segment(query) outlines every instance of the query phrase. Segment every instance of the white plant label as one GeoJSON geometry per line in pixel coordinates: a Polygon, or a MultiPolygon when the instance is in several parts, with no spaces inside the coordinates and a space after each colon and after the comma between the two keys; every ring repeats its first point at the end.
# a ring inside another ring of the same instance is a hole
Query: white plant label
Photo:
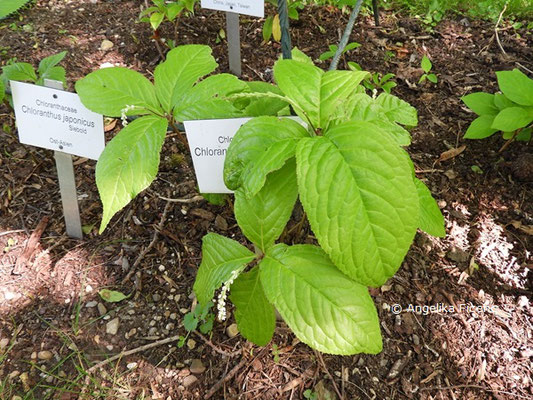
{"type": "MultiPolygon", "coordinates": [[[[224,182],[223,176],[224,164],[227,150],[233,138],[240,127],[252,118],[250,117],[243,118],[223,119],[184,121],[185,129],[200,192],[203,193],[233,193],[233,191],[227,188],[224,182]]],[[[307,126],[299,117],[291,116],[286,118],[290,118],[300,123],[305,127],[307,126]]]]}
{"type": "Polygon", "coordinates": [[[14,107],[20,142],[26,144],[67,153],[86,158],[97,160],[104,149],[105,145],[103,119],[102,115],[90,111],[82,104],[77,94],[67,92],[60,90],[14,81],[10,81],[14,107]]]}
{"type": "Polygon", "coordinates": [[[235,134],[242,125],[252,118],[220,119],[206,120],[184,121],[185,129],[200,192],[203,193],[234,193],[225,186],[223,175],[224,163],[227,150],[235,134]]]}
{"type": "Polygon", "coordinates": [[[264,0],[201,0],[201,7],[203,8],[222,11],[230,12],[264,18],[264,0]]]}

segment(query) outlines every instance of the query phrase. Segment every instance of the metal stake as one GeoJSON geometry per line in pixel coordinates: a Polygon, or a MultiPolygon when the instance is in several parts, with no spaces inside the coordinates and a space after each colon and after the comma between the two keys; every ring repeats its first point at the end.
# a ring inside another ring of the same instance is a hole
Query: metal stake
{"type": "Polygon", "coordinates": [[[229,64],[229,68],[232,73],[238,77],[240,77],[242,73],[241,64],[240,33],[239,18],[239,14],[231,12],[226,12],[226,26],[228,42],[229,64]]]}
{"type": "MultiPolygon", "coordinates": [[[[60,151],[54,151],[54,156],[56,163],[57,172],[60,190],[67,235],[77,239],[82,239],[83,235],[79,210],[76,188],[74,169],[71,155],[60,151]]],[[[43,86],[63,90],[63,84],[59,81],[45,79],[43,86]]]]}

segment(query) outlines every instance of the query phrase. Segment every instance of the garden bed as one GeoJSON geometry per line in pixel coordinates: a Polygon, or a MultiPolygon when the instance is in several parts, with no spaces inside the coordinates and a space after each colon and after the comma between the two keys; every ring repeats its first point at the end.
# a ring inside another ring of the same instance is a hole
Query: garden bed
{"type": "MultiPolygon", "coordinates": [[[[272,342],[262,349],[227,331],[234,319],[215,323],[211,335],[190,334],[181,348],[174,342],[162,344],[106,364],[102,369],[90,371],[91,366],[111,356],[177,335],[188,336],[181,322],[195,304],[192,287],[201,258],[201,238],[208,232],[217,232],[244,242],[230,206],[213,206],[204,201],[170,202],[161,198],[192,199],[197,195],[195,178],[188,153],[171,133],[164,146],[159,174],[156,182],[119,213],[102,235],[96,234],[102,211],[94,181],[94,161],[74,158],[82,220],[89,232],[82,242],[66,238],[52,152],[19,144],[12,113],[6,106],[0,107],[0,250],[0,397],[8,399],[31,391],[28,398],[186,399],[205,398],[276,399],[300,399],[307,388],[326,400],[325,390],[348,399],[527,399],[533,396],[531,373],[532,349],[533,150],[527,143],[514,143],[498,153],[504,141],[497,135],[483,141],[466,141],[461,138],[474,117],[459,99],[472,91],[496,91],[495,71],[519,68],[533,69],[533,38],[530,32],[503,24],[497,42],[493,24],[460,18],[447,19],[429,31],[416,19],[384,11],[381,27],[375,27],[371,16],[360,16],[351,39],[363,45],[347,54],[340,67],[347,61],[356,61],[367,71],[396,74],[397,87],[392,92],[418,109],[420,125],[412,131],[413,143],[408,149],[419,177],[429,186],[445,216],[448,236],[440,240],[419,232],[399,272],[383,287],[371,290],[380,318],[384,343],[382,354],[345,357],[320,355],[299,341],[280,320],[272,342]],[[439,82],[419,84],[421,55],[429,54],[439,82]],[[96,293],[105,286],[134,295],[118,304],[104,303],[96,293]],[[25,248],[40,221],[47,226],[31,253],[25,248]],[[439,309],[420,313],[410,312],[409,305],[433,305],[439,309]],[[444,151],[466,146],[459,155],[439,162],[444,151]],[[394,314],[399,304],[404,312],[394,314]]],[[[1,65],[11,58],[36,64],[44,57],[67,49],[65,61],[69,86],[105,62],[127,66],[149,76],[160,59],[147,24],[136,23],[143,1],[72,1],[47,0],[0,24],[1,65]],[[109,50],[100,50],[104,38],[114,44],[109,50]]],[[[294,45],[315,59],[337,40],[348,16],[334,7],[307,7],[290,29],[294,45]]],[[[243,80],[272,80],[272,65],[281,52],[278,43],[262,43],[260,20],[242,16],[241,21],[243,80]]],[[[216,35],[226,26],[222,13],[199,10],[193,17],[179,20],[177,42],[210,44],[222,72],[228,71],[226,42],[216,35]]],[[[312,233],[307,225],[300,239],[307,240],[312,233]]],[[[173,29],[165,28],[162,35],[172,35],[173,29]]]]}

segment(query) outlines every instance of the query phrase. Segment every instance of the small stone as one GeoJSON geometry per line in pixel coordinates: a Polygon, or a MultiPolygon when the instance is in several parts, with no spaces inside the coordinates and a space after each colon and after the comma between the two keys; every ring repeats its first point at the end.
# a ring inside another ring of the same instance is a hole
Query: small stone
{"type": "Polygon", "coordinates": [[[106,324],[106,333],[111,335],[115,335],[118,331],[119,327],[119,318],[117,317],[113,319],[106,324]]]}
{"type": "Polygon", "coordinates": [[[107,345],[106,347],[108,351],[112,351],[114,348],[114,346],[112,345],[107,345]]]}
{"type": "Polygon", "coordinates": [[[37,359],[37,354],[36,352],[32,352],[30,357],[32,360],[37,359]]]}
{"type": "Polygon", "coordinates": [[[93,308],[97,306],[98,304],[98,302],[96,301],[89,301],[91,302],[87,302],[85,306],[87,308],[93,308]]]}
{"type": "Polygon", "coordinates": [[[196,346],[196,341],[193,339],[189,339],[187,342],[187,347],[191,350],[193,350],[196,346]]]}
{"type": "Polygon", "coordinates": [[[20,371],[16,370],[12,371],[9,375],[9,378],[12,379],[13,379],[20,375],[20,371]]]}
{"type": "Polygon", "coordinates": [[[190,372],[194,374],[202,374],[206,369],[206,367],[205,367],[200,359],[193,359],[189,369],[190,369],[190,372]]]}
{"type": "Polygon", "coordinates": [[[226,332],[229,337],[232,338],[239,334],[239,330],[238,329],[237,324],[233,323],[227,327],[226,332]]]}
{"type": "Polygon", "coordinates": [[[166,268],[165,267],[164,265],[159,265],[158,269],[159,269],[160,272],[164,272],[166,268]]]}
{"type": "Polygon", "coordinates": [[[161,296],[160,295],[156,293],[157,294],[153,294],[152,297],[153,301],[156,302],[160,301],[161,300],[161,296]]]}
{"type": "Polygon", "coordinates": [[[100,316],[104,316],[107,312],[107,310],[104,304],[102,303],[98,303],[97,306],[98,311],[100,316]]]}
{"type": "Polygon", "coordinates": [[[449,178],[448,179],[452,180],[456,178],[457,177],[457,173],[451,169],[446,171],[445,170],[444,175],[449,178]]]}
{"type": "Polygon", "coordinates": [[[53,353],[49,351],[45,350],[43,351],[39,351],[37,355],[38,359],[43,360],[48,360],[52,358],[53,357],[53,353]]]}
{"type": "Polygon", "coordinates": [[[125,338],[128,339],[136,334],[137,330],[136,328],[133,328],[125,334],[125,338]]]}
{"type": "Polygon", "coordinates": [[[28,382],[29,380],[29,376],[27,372],[23,372],[20,376],[19,378],[23,386],[23,390],[26,392],[30,391],[30,387],[28,382]]]}
{"type": "Polygon", "coordinates": [[[415,334],[412,335],[413,343],[414,345],[418,346],[420,344],[420,340],[419,337],[415,334]]]}
{"type": "Polygon", "coordinates": [[[91,293],[93,290],[92,286],[91,285],[87,285],[85,288],[85,290],[87,293],[91,293]]]}
{"type": "Polygon", "coordinates": [[[94,338],[94,340],[96,344],[100,344],[100,337],[99,335],[95,335],[94,338]]]}
{"type": "Polygon", "coordinates": [[[153,328],[150,328],[148,332],[148,336],[155,336],[157,333],[157,328],[155,327],[151,327],[153,328]]]}
{"type": "Polygon", "coordinates": [[[191,215],[199,217],[208,221],[213,221],[215,218],[215,214],[207,210],[206,210],[199,208],[195,208],[189,211],[191,215]]]}
{"type": "Polygon", "coordinates": [[[167,318],[170,316],[170,310],[169,312],[168,310],[164,312],[164,317],[167,318]]]}
{"type": "Polygon", "coordinates": [[[130,370],[136,368],[138,364],[136,362],[132,362],[127,364],[127,368],[130,370]]]}
{"type": "Polygon", "coordinates": [[[0,350],[2,350],[8,346],[10,341],[8,340],[10,339],[4,338],[0,340],[0,350]]]}
{"type": "Polygon", "coordinates": [[[100,50],[105,51],[109,50],[114,46],[113,42],[110,41],[106,39],[102,41],[100,48],[100,50]]]}
{"type": "Polygon", "coordinates": [[[175,328],[175,324],[173,323],[168,323],[165,327],[166,330],[171,331],[175,328]]]}
{"type": "Polygon", "coordinates": [[[177,318],[177,314],[175,313],[171,313],[169,316],[170,319],[172,320],[176,320],[177,318]]]}
{"type": "Polygon", "coordinates": [[[185,388],[186,388],[192,385],[197,382],[198,379],[193,375],[188,375],[190,376],[186,376],[183,380],[183,383],[182,383],[185,388]]]}

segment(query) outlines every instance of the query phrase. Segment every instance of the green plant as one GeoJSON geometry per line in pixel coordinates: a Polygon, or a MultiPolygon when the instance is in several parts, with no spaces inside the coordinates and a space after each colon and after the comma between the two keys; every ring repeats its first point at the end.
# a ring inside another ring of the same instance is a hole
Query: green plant
{"type": "Polygon", "coordinates": [[[425,55],[422,58],[421,63],[421,67],[424,72],[424,73],[420,78],[418,83],[422,83],[426,81],[426,79],[431,82],[435,84],[439,83],[438,82],[438,78],[434,73],[430,73],[430,72],[432,68],[432,64],[429,58],[425,55]]]}
{"type": "Polygon", "coordinates": [[[213,302],[209,302],[204,305],[198,303],[195,308],[190,312],[185,315],[183,324],[184,324],[185,329],[189,332],[196,330],[199,326],[199,331],[205,334],[208,333],[212,330],[215,315],[210,311],[213,305],[213,302]]]}
{"type": "Polygon", "coordinates": [[[309,389],[308,389],[304,391],[303,395],[305,399],[312,400],[316,400],[318,399],[318,395],[313,390],[309,389]]]}
{"type": "Polygon", "coordinates": [[[231,103],[224,98],[231,94],[261,89],[267,92],[277,90],[274,86],[264,83],[246,83],[229,74],[220,74],[201,79],[215,70],[218,65],[212,55],[210,47],[201,45],[186,45],[174,48],[167,53],[166,60],[158,65],[154,72],[154,83],[135,71],[120,67],[107,68],[94,71],[76,83],[76,89],[83,104],[92,111],[111,117],[122,117],[124,128],[107,144],[96,165],[96,182],[103,206],[103,215],[100,227],[101,234],[112,217],[155,179],[159,167],[160,153],[168,128],[175,130],[179,138],[186,144],[184,136],[177,131],[176,124],[185,120],[230,117],[255,116],[265,112],[265,106],[274,116],[287,104],[274,99],[264,101],[231,103]],[[139,116],[132,122],[127,124],[127,116],[139,116]]]}
{"type": "MultiPolygon", "coordinates": [[[[66,81],[65,77],[66,73],[64,68],[58,65],[63,59],[68,52],[65,51],[45,58],[40,61],[37,72],[31,64],[24,62],[15,62],[2,67],[2,73],[0,76],[0,101],[4,100],[5,90],[8,86],[10,80],[29,82],[39,85],[43,85],[45,79],[57,80],[63,82],[63,85],[66,86],[66,81]]],[[[9,98],[10,104],[12,100],[9,98]]]]}
{"type": "MultiPolygon", "coordinates": [[[[362,81],[362,85],[367,89],[371,91],[376,89],[380,89],[389,94],[393,88],[397,86],[396,82],[392,80],[395,76],[394,74],[390,73],[383,75],[377,72],[373,72],[362,81]]],[[[362,71],[362,67],[358,63],[352,62],[348,62],[348,66],[351,70],[356,71],[362,71]]]]}
{"type": "Polygon", "coordinates": [[[464,136],[468,139],[482,139],[490,136],[499,131],[503,132],[503,138],[508,140],[531,141],[533,116],[533,80],[516,68],[511,71],[500,71],[496,73],[498,83],[501,93],[491,94],[483,92],[477,92],[464,96],[461,100],[478,116],[469,126],[464,136]]]}
{"type": "MultiPolygon", "coordinates": [[[[323,61],[333,58],[338,49],[338,45],[329,45],[329,50],[323,53],[319,56],[319,59],[323,61]]],[[[361,44],[356,42],[352,42],[348,44],[347,44],[345,48],[342,52],[343,56],[347,51],[357,48],[361,46],[361,44]]]]}
{"type": "Polygon", "coordinates": [[[142,11],[139,16],[139,21],[149,23],[153,31],[157,32],[161,23],[166,19],[170,22],[174,22],[175,19],[180,16],[183,11],[186,10],[192,13],[195,5],[198,0],[181,0],[166,2],[163,0],[152,0],[154,6],[149,7],[142,11]]]}
{"type": "Polygon", "coordinates": [[[200,304],[206,304],[216,298],[219,319],[224,320],[227,294],[235,307],[234,315],[242,336],[259,345],[270,342],[275,326],[275,308],[301,341],[320,351],[336,354],[379,353],[382,347],[378,316],[366,286],[379,287],[396,272],[409,248],[418,227],[435,236],[444,236],[443,217],[428,188],[415,177],[413,164],[402,146],[410,143],[410,134],[399,125],[417,125],[417,110],[396,97],[384,92],[373,100],[359,84],[369,74],[362,71],[323,71],[299,53],[293,60],[279,60],[274,67],[274,76],[281,94],[240,94],[233,97],[263,96],[280,98],[291,106],[304,125],[292,119],[264,116],[251,119],[238,130],[227,152],[224,171],[226,186],[235,191],[234,213],[242,232],[254,245],[254,253],[236,241],[214,233],[203,236],[203,257],[193,288],[200,304]],[[298,197],[319,245],[276,243],[292,214],[298,197]]]}

